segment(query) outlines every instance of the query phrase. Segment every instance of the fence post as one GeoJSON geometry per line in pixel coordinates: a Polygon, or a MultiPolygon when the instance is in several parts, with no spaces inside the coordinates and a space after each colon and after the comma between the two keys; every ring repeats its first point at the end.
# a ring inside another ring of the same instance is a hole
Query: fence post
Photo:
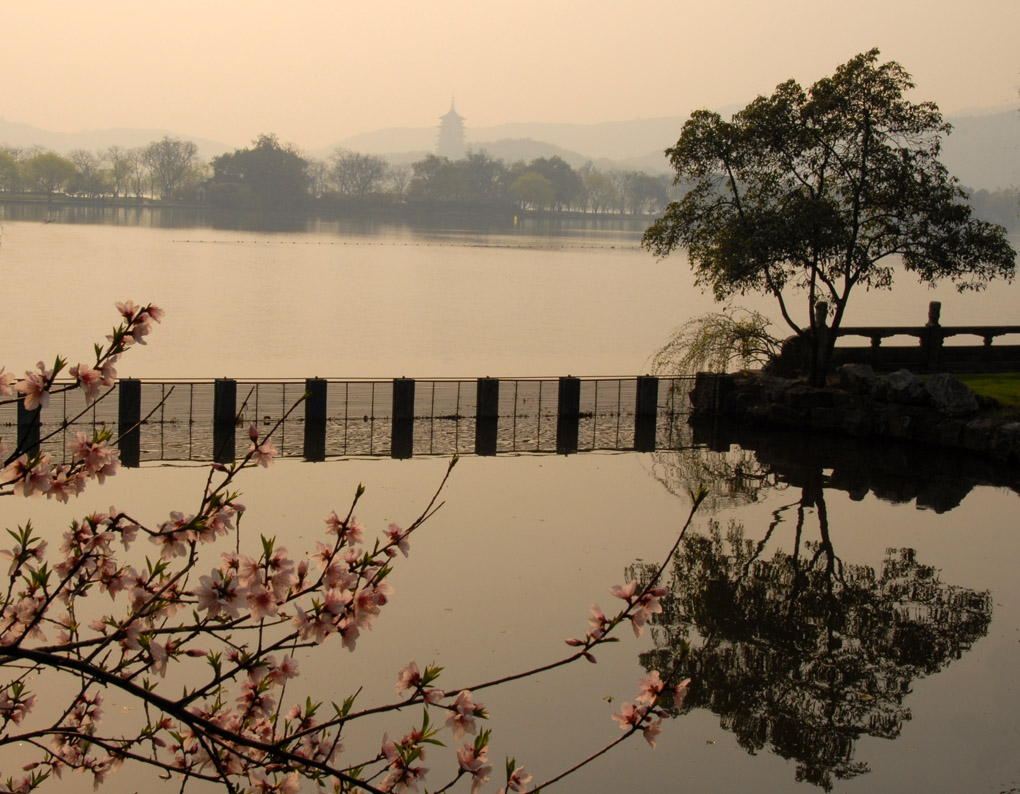
{"type": "Polygon", "coordinates": [[[925,333],[921,338],[921,354],[922,366],[926,369],[933,369],[937,368],[941,359],[942,343],[942,336],[940,323],[941,301],[930,301],[928,311],[928,321],[925,327],[925,333]]]}
{"type": "Polygon", "coordinates": [[[40,442],[41,406],[31,410],[25,410],[24,399],[19,398],[17,402],[17,448],[31,457],[39,452],[40,442]]]}
{"type": "Polygon", "coordinates": [[[325,461],[327,404],[327,380],[320,378],[312,378],[305,381],[306,392],[304,438],[303,454],[306,461],[325,461]]]}
{"type": "Polygon", "coordinates": [[[213,417],[214,421],[213,438],[213,457],[215,462],[222,463],[229,463],[235,461],[236,399],[236,380],[230,379],[217,379],[214,384],[214,402],[213,417]]]}
{"type": "Polygon", "coordinates": [[[138,467],[140,463],[141,380],[130,378],[119,379],[118,390],[118,446],[120,454],[120,463],[126,467],[138,467]]]}
{"type": "Polygon", "coordinates": [[[407,378],[398,378],[393,380],[393,397],[391,435],[391,458],[406,459],[413,456],[414,401],[415,389],[415,380],[407,378]]]}
{"type": "Polygon", "coordinates": [[[655,451],[656,446],[656,432],[658,401],[658,378],[651,376],[638,376],[637,381],[635,415],[634,447],[636,451],[645,452],[655,451]]]}
{"type": "Polygon", "coordinates": [[[580,379],[572,376],[559,377],[558,388],[557,427],[557,435],[556,450],[557,454],[572,454],[578,451],[580,392],[580,379]]]}
{"type": "Polygon", "coordinates": [[[499,379],[485,377],[477,379],[476,398],[475,447],[476,454],[482,456],[495,455],[497,451],[497,437],[498,423],[499,379]]]}

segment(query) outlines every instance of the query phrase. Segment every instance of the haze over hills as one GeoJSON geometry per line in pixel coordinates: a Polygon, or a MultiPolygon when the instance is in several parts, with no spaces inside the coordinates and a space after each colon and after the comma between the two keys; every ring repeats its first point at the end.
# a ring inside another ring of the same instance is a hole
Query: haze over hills
{"type": "Polygon", "coordinates": [[[47,130],[0,117],[0,144],[21,147],[37,146],[63,154],[75,149],[102,150],[114,145],[130,148],[144,146],[165,136],[185,138],[195,142],[202,157],[207,159],[235,149],[222,142],[196,137],[164,129],[120,128],[97,129],[66,133],[47,130]]]}
{"type": "MultiPolygon", "coordinates": [[[[467,146],[508,162],[557,155],[576,168],[591,160],[601,169],[618,168],[657,174],[670,173],[663,151],[677,139],[686,117],[667,117],[591,124],[517,122],[485,127],[466,126],[467,146]]],[[[1020,114],[1014,109],[987,111],[978,110],[946,118],[953,126],[953,133],[944,141],[942,159],[949,170],[970,188],[992,190],[1020,186],[1020,114]]],[[[38,145],[64,154],[74,149],[102,150],[112,145],[131,147],[143,146],[166,135],[194,140],[205,160],[237,148],[221,142],[197,138],[167,130],[122,128],[63,133],[45,130],[0,118],[0,144],[25,147],[38,145]]],[[[410,163],[435,150],[438,125],[381,129],[340,140],[332,147],[309,153],[314,157],[327,158],[336,147],[383,156],[394,162],[410,163]]],[[[725,118],[738,108],[734,106],[719,110],[725,118]]]]}
{"type": "MultiPolygon", "coordinates": [[[[601,167],[618,167],[645,171],[654,174],[671,172],[663,151],[677,140],[686,117],[667,117],[595,124],[573,124],[511,123],[490,127],[466,128],[467,145],[470,149],[487,151],[489,155],[509,161],[557,154],[575,168],[591,160],[601,167]]],[[[993,190],[1020,185],[1020,113],[1014,108],[989,112],[977,110],[964,115],[946,116],[954,131],[943,141],[942,162],[969,188],[993,190]]],[[[337,145],[352,150],[381,155],[398,161],[412,161],[435,149],[437,126],[408,128],[391,128],[363,134],[340,141],[337,145]]],[[[725,118],[740,108],[733,106],[719,111],[725,118]]]]}

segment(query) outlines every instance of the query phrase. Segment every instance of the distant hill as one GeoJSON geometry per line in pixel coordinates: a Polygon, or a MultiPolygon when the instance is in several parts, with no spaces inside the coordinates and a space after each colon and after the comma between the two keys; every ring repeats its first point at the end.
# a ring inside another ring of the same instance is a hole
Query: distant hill
{"type": "Polygon", "coordinates": [[[162,129],[115,128],[83,131],[72,133],[55,132],[0,118],[0,143],[20,147],[38,146],[64,154],[75,149],[84,149],[94,151],[102,150],[114,145],[130,148],[141,147],[167,136],[194,141],[199,149],[200,156],[207,160],[234,149],[221,142],[189,136],[162,129]]]}

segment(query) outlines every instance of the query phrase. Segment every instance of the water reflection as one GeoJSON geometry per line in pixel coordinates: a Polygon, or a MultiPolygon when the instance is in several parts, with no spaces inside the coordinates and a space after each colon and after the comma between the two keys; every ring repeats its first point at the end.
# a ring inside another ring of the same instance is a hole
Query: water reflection
{"type": "MultiPolygon", "coordinates": [[[[703,483],[711,490],[706,506],[711,511],[760,501],[769,492],[795,487],[839,489],[858,502],[870,493],[890,503],[915,503],[918,508],[942,513],[954,509],[977,485],[995,485],[1020,493],[1020,472],[1014,467],[1004,466],[987,457],[922,445],[792,432],[779,434],[737,424],[706,423],[693,425],[693,448],[677,454],[663,451],[652,456],[651,474],[670,492],[682,497],[692,484],[703,483]]],[[[682,415],[673,420],[684,422],[682,415]]]]}
{"type": "Polygon", "coordinates": [[[219,230],[270,233],[301,233],[369,236],[418,236],[438,242],[459,239],[464,233],[482,236],[584,238],[589,242],[627,243],[635,248],[650,219],[641,217],[571,216],[525,216],[512,213],[450,213],[408,206],[373,211],[355,207],[336,211],[288,212],[226,209],[202,204],[171,206],[141,200],[136,203],[88,203],[58,199],[50,202],[3,202],[4,216],[8,221],[125,226],[167,229],[209,228],[219,230]]]}
{"type": "MultiPolygon", "coordinates": [[[[891,502],[915,500],[919,507],[951,510],[973,486],[995,471],[979,459],[944,459],[923,449],[884,447],[881,457],[865,445],[807,437],[745,437],[740,442],[759,444],[755,452],[717,443],[715,450],[674,455],[671,468],[662,455],[655,475],[674,491],[686,477],[708,475],[721,494],[715,506],[752,501],[779,487],[795,495],[773,511],[770,524],[759,531],[738,520],[708,522],[707,533],[688,536],[672,563],[662,610],[651,630],[656,648],[639,656],[645,669],[670,670],[684,642],[693,647],[680,672],[694,679],[686,709],[709,708],[750,754],[766,749],[796,763],[796,779],[830,790],[835,782],[868,773],[868,763],[854,756],[856,743],[863,736],[895,739],[912,713],[905,701],[915,680],[938,672],[987,634],[992,616],[991,594],[949,584],[911,548],[888,549],[879,568],[845,559],[839,555],[840,535],[861,527],[830,527],[825,490],[838,487],[857,499],[871,492],[891,502]],[[780,548],[778,528],[793,525],[784,536],[790,548],[780,548]]],[[[655,568],[637,563],[628,572],[631,577],[647,578],[655,568]]],[[[998,471],[998,482],[1015,487],[1015,473],[998,471]]]]}

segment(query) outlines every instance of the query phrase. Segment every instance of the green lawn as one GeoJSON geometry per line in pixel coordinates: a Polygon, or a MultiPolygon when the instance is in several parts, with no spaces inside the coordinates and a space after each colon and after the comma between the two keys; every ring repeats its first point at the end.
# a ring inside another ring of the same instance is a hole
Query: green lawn
{"type": "Polygon", "coordinates": [[[1014,408],[1020,408],[1020,373],[992,373],[988,374],[963,374],[956,376],[974,391],[979,394],[994,397],[1005,407],[1014,408]]]}

